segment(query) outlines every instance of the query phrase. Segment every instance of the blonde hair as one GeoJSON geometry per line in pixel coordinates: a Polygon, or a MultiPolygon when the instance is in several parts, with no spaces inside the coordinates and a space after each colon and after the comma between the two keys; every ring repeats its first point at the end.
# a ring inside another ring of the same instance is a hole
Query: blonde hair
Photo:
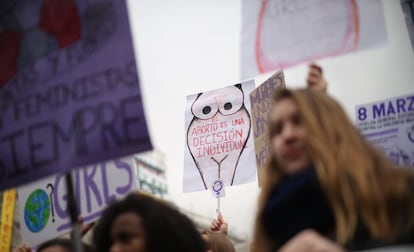
{"type": "MultiPolygon", "coordinates": [[[[359,221],[362,221],[367,228],[372,238],[387,240],[394,240],[400,232],[406,231],[413,226],[414,207],[411,201],[413,194],[409,186],[408,179],[414,179],[412,171],[395,167],[381,152],[368,143],[350,121],[342,108],[335,100],[324,93],[310,90],[291,90],[287,89],[276,92],[273,98],[274,104],[284,99],[292,99],[297,106],[307,133],[307,139],[308,149],[320,183],[335,216],[335,233],[337,242],[344,245],[353,238],[359,221]]],[[[273,251],[277,245],[267,237],[262,225],[262,210],[272,190],[278,183],[282,175],[272,152],[270,152],[270,156],[263,169],[264,176],[259,202],[253,241],[252,251],[273,251]]]]}

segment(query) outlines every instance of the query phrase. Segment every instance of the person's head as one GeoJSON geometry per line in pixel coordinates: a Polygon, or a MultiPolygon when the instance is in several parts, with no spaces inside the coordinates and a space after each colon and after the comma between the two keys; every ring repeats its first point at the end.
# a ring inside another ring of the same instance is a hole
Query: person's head
{"type": "Polygon", "coordinates": [[[114,202],[103,212],[102,216],[95,229],[93,237],[93,241],[96,251],[105,252],[109,251],[114,252],[156,252],[161,251],[199,252],[204,252],[205,248],[205,244],[191,220],[172,206],[159,200],[137,193],[132,193],[122,200],[114,202]]]}
{"type": "Polygon", "coordinates": [[[214,231],[204,230],[201,235],[206,242],[207,244],[207,252],[235,252],[235,249],[233,244],[229,238],[224,234],[220,232],[216,231],[214,231]]]}
{"type": "MultiPolygon", "coordinates": [[[[307,131],[302,118],[301,112],[296,102],[286,93],[285,96],[278,97],[268,116],[268,133],[270,146],[269,146],[271,155],[278,167],[280,173],[287,176],[292,175],[310,166],[311,162],[307,142],[307,131]]],[[[286,91],[280,91],[284,93],[286,91]]]]}
{"type": "Polygon", "coordinates": [[[343,151],[351,151],[349,150],[341,150],[342,147],[348,147],[356,145],[360,149],[371,152],[371,147],[367,144],[358,131],[353,125],[339,103],[329,96],[322,92],[315,91],[308,89],[300,89],[296,90],[284,89],[274,94],[273,99],[273,105],[268,118],[268,127],[270,147],[270,167],[276,170],[280,176],[288,176],[310,166],[313,163],[324,163],[328,160],[338,163],[339,159],[332,159],[341,155],[343,151]]]}
{"type": "MultiPolygon", "coordinates": [[[[272,189],[284,178],[309,167],[315,169],[318,179],[335,215],[337,240],[344,243],[351,238],[360,219],[364,222],[374,237],[385,237],[387,232],[391,233],[392,220],[400,214],[398,207],[389,207],[390,198],[402,206],[401,196],[407,191],[407,171],[401,169],[397,170],[383,154],[366,141],[360,133],[354,126],[339,103],[325,93],[306,89],[290,90],[277,90],[273,97],[273,106],[268,118],[269,156],[263,172],[262,189],[259,202],[258,219],[272,189]]],[[[260,223],[257,219],[255,237],[259,236],[260,223]]]]}
{"type": "MultiPolygon", "coordinates": [[[[38,246],[37,251],[38,252],[75,252],[73,241],[69,239],[59,238],[57,238],[44,242],[38,246]]],[[[92,252],[93,250],[91,246],[87,244],[83,243],[84,252],[92,252]]]]}

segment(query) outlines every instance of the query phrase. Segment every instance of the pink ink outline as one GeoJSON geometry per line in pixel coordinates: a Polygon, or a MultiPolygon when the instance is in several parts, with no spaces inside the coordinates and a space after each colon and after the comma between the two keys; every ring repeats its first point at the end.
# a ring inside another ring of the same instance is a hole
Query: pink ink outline
{"type": "Polygon", "coordinates": [[[356,50],[359,42],[359,21],[358,10],[356,0],[344,0],[349,2],[350,6],[348,10],[348,16],[352,17],[349,18],[348,27],[341,45],[338,49],[328,53],[315,56],[292,62],[288,62],[278,61],[276,64],[267,59],[265,55],[262,51],[261,44],[261,37],[263,21],[267,6],[269,0],[263,0],[259,15],[256,33],[255,44],[255,59],[258,70],[260,74],[264,73],[268,71],[277,69],[286,68],[292,66],[297,65],[304,62],[314,61],[322,58],[336,56],[348,51],[356,50]],[[346,50],[347,46],[351,41],[354,34],[352,48],[346,50]]]}

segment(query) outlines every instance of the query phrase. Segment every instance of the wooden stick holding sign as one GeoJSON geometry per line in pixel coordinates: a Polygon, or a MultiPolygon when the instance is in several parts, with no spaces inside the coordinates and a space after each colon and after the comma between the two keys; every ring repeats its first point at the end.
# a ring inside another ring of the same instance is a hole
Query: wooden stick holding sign
{"type": "Polygon", "coordinates": [[[80,225],[78,221],[78,215],[77,206],[75,198],[73,182],[72,176],[70,172],[68,172],[65,176],[67,192],[68,192],[68,206],[69,212],[72,228],[72,234],[73,248],[74,246],[76,252],[83,252],[83,248],[81,238],[80,225]]]}

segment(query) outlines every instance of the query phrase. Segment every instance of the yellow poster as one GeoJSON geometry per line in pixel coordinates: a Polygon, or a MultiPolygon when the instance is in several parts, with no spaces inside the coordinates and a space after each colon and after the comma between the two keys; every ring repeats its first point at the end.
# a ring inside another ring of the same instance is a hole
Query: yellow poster
{"type": "Polygon", "coordinates": [[[3,197],[2,212],[1,218],[0,235],[0,251],[9,251],[11,243],[13,222],[16,193],[16,189],[5,190],[3,197]]]}

